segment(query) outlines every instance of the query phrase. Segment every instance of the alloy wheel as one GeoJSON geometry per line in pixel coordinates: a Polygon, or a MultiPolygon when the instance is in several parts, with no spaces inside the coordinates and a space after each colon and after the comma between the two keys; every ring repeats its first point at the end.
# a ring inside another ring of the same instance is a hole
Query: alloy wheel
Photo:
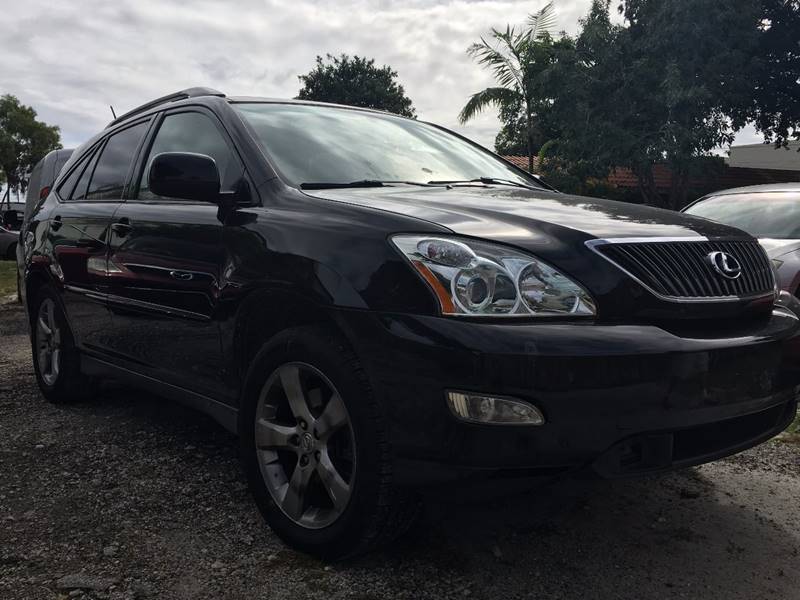
{"type": "Polygon", "coordinates": [[[45,383],[49,386],[54,385],[58,378],[61,365],[61,332],[56,317],[56,305],[52,299],[46,298],[39,306],[36,324],[37,360],[40,374],[45,383]]]}
{"type": "Polygon", "coordinates": [[[263,387],[258,400],[254,427],[256,449],[260,470],[268,491],[282,512],[295,523],[309,529],[323,528],[335,522],[346,509],[352,493],[356,466],[355,439],[350,418],[343,400],[333,384],[321,371],[306,363],[293,362],[282,365],[272,373],[263,387]]]}

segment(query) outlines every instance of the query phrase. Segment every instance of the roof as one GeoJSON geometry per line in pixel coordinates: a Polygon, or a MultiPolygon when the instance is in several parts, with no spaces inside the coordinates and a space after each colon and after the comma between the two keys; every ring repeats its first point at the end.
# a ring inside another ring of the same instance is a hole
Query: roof
{"type": "Polygon", "coordinates": [[[789,183],[769,184],[748,186],[722,190],[718,192],[714,192],[714,195],[728,195],[748,193],[772,193],[776,192],[781,193],[793,192],[800,193],[800,182],[791,182],[789,183]]]}
{"type": "MultiPolygon", "coordinates": [[[[528,156],[502,156],[503,159],[513,164],[519,168],[523,169],[527,171],[528,167],[528,156]]],[[[538,157],[533,157],[533,162],[534,170],[538,170],[539,161],[538,157]]]]}
{"type": "MultiPolygon", "coordinates": [[[[731,146],[731,150],[743,148],[762,148],[781,149],[780,147],[776,147],[775,144],[771,143],[759,142],[760,143],[743,144],[735,145],[731,146]]],[[[794,140],[789,140],[786,144],[790,147],[796,147],[800,145],[800,141],[794,140]]]]}
{"type": "Polygon", "coordinates": [[[120,123],[132,117],[145,112],[160,105],[190,98],[212,96],[221,97],[225,97],[225,94],[211,88],[201,87],[193,87],[166,95],[141,105],[117,117],[108,124],[107,128],[120,123]]]}
{"type": "Polygon", "coordinates": [[[316,101],[250,96],[242,96],[228,97],[224,93],[214,89],[205,87],[193,87],[169,94],[143,104],[117,117],[107,125],[106,129],[139,115],[144,114],[162,105],[195,98],[212,97],[226,98],[231,103],[275,103],[320,106],[343,108],[385,114],[401,118],[407,118],[400,115],[377,109],[371,108],[316,101]]]}
{"type": "MultiPolygon", "coordinates": [[[[748,191],[790,191],[800,188],[800,171],[757,168],[733,167],[725,166],[718,170],[712,169],[701,175],[690,177],[690,187],[700,190],[726,190],[726,194],[747,186],[761,188],[760,190],[748,189],[748,191]]],[[[611,171],[607,179],[608,183],[623,190],[638,190],[639,186],[637,176],[628,168],[616,168],[611,171]]],[[[653,177],[656,188],[662,192],[668,192],[671,185],[671,170],[666,164],[656,164],[653,168],[653,177]]],[[[528,168],[528,156],[503,156],[504,159],[525,170],[528,168]]],[[[538,160],[534,156],[534,171],[538,166],[538,160]]]]}

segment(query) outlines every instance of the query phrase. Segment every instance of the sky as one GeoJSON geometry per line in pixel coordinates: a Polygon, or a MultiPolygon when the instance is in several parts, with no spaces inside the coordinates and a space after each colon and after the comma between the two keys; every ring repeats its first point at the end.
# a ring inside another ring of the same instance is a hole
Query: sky
{"type": "MultiPolygon", "coordinates": [[[[328,2],[305,0],[239,0],[235,2],[196,0],[180,2],[149,0],[0,0],[0,14],[4,15],[3,34],[0,38],[0,93],[16,95],[22,103],[34,107],[43,121],[60,126],[64,147],[76,147],[111,121],[111,104],[118,115],[152,99],[187,87],[208,86],[229,94],[291,98],[299,92],[298,75],[312,70],[316,55],[346,53],[375,58],[377,63],[392,66],[413,102],[419,118],[449,127],[491,148],[499,125],[494,111],[488,111],[464,127],[459,125],[456,116],[471,94],[492,84],[491,75],[466,56],[466,48],[493,27],[524,23],[527,15],[542,8],[546,0],[340,0],[328,2]]],[[[590,0],[556,0],[557,29],[576,33],[579,19],[588,11],[590,0]]],[[[755,143],[763,140],[751,127],[738,135],[736,143],[755,143]]]]}

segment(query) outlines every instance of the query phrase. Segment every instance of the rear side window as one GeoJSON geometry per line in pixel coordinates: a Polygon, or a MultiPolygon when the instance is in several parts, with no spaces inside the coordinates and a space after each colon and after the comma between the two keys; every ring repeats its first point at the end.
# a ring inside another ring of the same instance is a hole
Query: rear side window
{"type": "Polygon", "coordinates": [[[128,173],[134,158],[137,149],[146,131],[147,122],[143,122],[116,133],[109,138],[98,159],[90,179],[86,196],[86,200],[108,200],[121,199],[128,173]]]}
{"type": "Polygon", "coordinates": [[[148,189],[148,177],[153,158],[160,153],[171,152],[189,152],[207,155],[215,160],[220,177],[221,191],[232,191],[243,175],[243,167],[223,136],[210,117],[198,112],[187,112],[167,115],[160,126],[150,149],[142,176],[138,197],[144,200],[160,199],[148,189]]]}
{"type": "Polygon", "coordinates": [[[70,197],[73,200],[82,200],[86,198],[89,182],[93,172],[99,156],[99,152],[95,152],[94,155],[82,169],[82,173],[70,197]]]}
{"type": "Polygon", "coordinates": [[[61,184],[58,189],[59,196],[65,200],[75,200],[85,198],[85,194],[88,187],[88,182],[97,159],[98,155],[97,147],[82,157],[80,161],[65,180],[61,184]]]}
{"type": "Polygon", "coordinates": [[[72,171],[66,179],[62,182],[58,188],[58,194],[64,199],[70,199],[73,190],[78,179],[82,174],[87,162],[85,156],[81,161],[72,171]]]}

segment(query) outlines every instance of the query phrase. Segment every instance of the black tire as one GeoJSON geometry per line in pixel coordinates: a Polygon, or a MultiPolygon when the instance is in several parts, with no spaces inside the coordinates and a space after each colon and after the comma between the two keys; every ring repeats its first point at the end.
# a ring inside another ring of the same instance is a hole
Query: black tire
{"type": "Polygon", "coordinates": [[[75,345],[60,299],[55,291],[48,287],[43,287],[37,294],[32,307],[31,335],[32,355],[35,375],[40,389],[45,399],[52,403],[65,403],[85,398],[90,393],[92,388],[91,381],[81,373],[79,353],[75,345]],[[54,310],[54,318],[60,333],[60,349],[58,373],[54,380],[48,381],[42,371],[38,349],[41,343],[39,328],[37,324],[41,307],[44,302],[51,302],[54,310]]]}
{"type": "Polygon", "coordinates": [[[338,336],[321,327],[301,327],[280,333],[261,349],[251,364],[246,381],[239,424],[242,462],[256,503],[266,521],[277,535],[291,547],[326,560],[339,560],[363,553],[393,540],[407,530],[418,513],[418,501],[414,496],[393,486],[390,454],[385,421],[364,372],[352,350],[338,336]],[[273,498],[263,479],[256,448],[255,433],[256,410],[261,390],[278,367],[297,362],[313,366],[333,383],[347,409],[354,439],[356,460],[349,502],[334,522],[322,528],[310,529],[302,526],[287,516],[273,498]]]}
{"type": "Polygon", "coordinates": [[[6,254],[6,259],[12,261],[16,261],[16,249],[17,245],[16,243],[12,243],[7,249],[6,254]]]}

